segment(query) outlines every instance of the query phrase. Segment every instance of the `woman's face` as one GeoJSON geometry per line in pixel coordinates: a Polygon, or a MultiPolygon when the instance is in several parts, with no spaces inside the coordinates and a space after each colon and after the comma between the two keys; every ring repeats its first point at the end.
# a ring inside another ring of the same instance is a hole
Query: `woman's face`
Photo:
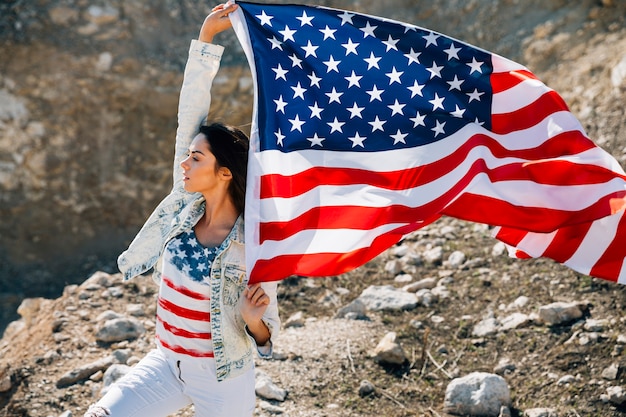
{"type": "Polygon", "coordinates": [[[180,165],[183,170],[183,179],[184,189],[189,192],[197,192],[208,195],[219,186],[223,185],[221,181],[226,181],[230,178],[226,174],[231,174],[227,168],[221,168],[217,169],[217,161],[210,149],[209,143],[204,134],[198,134],[193,140],[189,148],[189,152],[187,158],[182,161],[180,165]]]}

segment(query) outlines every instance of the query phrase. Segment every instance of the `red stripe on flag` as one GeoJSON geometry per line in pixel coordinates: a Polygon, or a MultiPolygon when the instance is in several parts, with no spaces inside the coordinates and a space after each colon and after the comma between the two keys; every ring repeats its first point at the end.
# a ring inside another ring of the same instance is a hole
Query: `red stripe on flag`
{"type": "Polygon", "coordinates": [[[278,255],[269,259],[260,259],[256,261],[251,272],[250,284],[262,281],[277,281],[291,275],[299,275],[312,277],[338,275],[350,271],[367,262],[401,240],[405,235],[437,220],[441,216],[436,216],[423,223],[403,226],[378,236],[373,240],[370,246],[347,252],[337,253],[323,253],[278,255]]]}
{"type": "Polygon", "coordinates": [[[431,217],[433,212],[440,210],[436,206],[445,204],[445,201],[434,200],[425,206],[414,208],[398,205],[379,207],[349,206],[331,206],[315,207],[292,220],[279,222],[264,222],[259,225],[261,243],[270,240],[276,241],[285,239],[304,230],[325,229],[344,229],[367,230],[388,224],[399,223],[397,224],[419,223],[421,228],[423,219],[431,217]]]}
{"type": "Polygon", "coordinates": [[[210,321],[210,313],[188,309],[179,306],[175,304],[163,299],[159,297],[158,301],[158,305],[162,308],[180,317],[194,320],[203,321],[210,321]]]}
{"type": "Polygon", "coordinates": [[[554,91],[548,91],[534,102],[518,110],[512,112],[492,115],[492,132],[499,134],[508,134],[517,131],[527,129],[539,123],[546,118],[556,112],[564,111],[568,111],[568,107],[562,98],[554,91]]]}
{"type": "MultiPolygon", "coordinates": [[[[462,163],[472,149],[478,146],[485,146],[495,158],[505,158],[510,157],[528,160],[547,159],[577,154],[596,147],[593,143],[581,133],[577,131],[569,131],[560,134],[544,142],[536,148],[515,150],[507,149],[491,137],[484,135],[475,135],[453,152],[437,161],[412,168],[395,171],[382,172],[344,167],[314,167],[290,176],[275,174],[263,175],[260,179],[260,198],[264,199],[277,197],[282,198],[288,198],[301,195],[321,185],[340,186],[360,184],[365,184],[381,188],[395,190],[402,190],[419,186],[430,182],[449,172],[451,167],[457,166],[462,163]],[[324,178],[323,184],[319,178],[324,178]]],[[[603,169],[608,174],[615,176],[611,171],[603,169]]],[[[536,179],[540,180],[544,175],[539,175],[536,179]]]]}
{"type": "MultiPolygon", "coordinates": [[[[613,213],[611,206],[604,198],[589,207],[576,211],[554,209],[550,208],[517,206],[505,201],[491,197],[465,193],[459,196],[456,200],[445,207],[458,193],[453,189],[436,199],[432,199],[429,203],[419,207],[410,207],[399,205],[380,207],[346,206],[316,207],[289,221],[261,222],[259,228],[260,243],[270,240],[275,241],[283,240],[304,230],[327,229],[347,229],[366,230],[393,223],[417,223],[439,212],[462,219],[484,223],[516,227],[522,224],[532,225],[533,230],[547,233],[565,225],[593,220],[613,213]]],[[[469,179],[457,184],[455,188],[463,186],[469,179]]]]}
{"type": "Polygon", "coordinates": [[[567,261],[577,250],[581,242],[582,241],[592,225],[592,221],[578,225],[562,228],[557,230],[549,245],[541,256],[548,257],[558,262],[563,263],[567,261]]]}
{"type": "MultiPolygon", "coordinates": [[[[550,233],[561,227],[584,223],[613,214],[605,198],[583,209],[570,211],[538,207],[518,206],[506,201],[487,196],[465,193],[458,198],[446,208],[442,210],[442,214],[462,219],[476,222],[520,229],[527,227],[534,232],[543,233],[550,233]]],[[[516,246],[515,239],[520,236],[512,233],[509,239],[503,241],[516,246]]],[[[498,235],[498,240],[502,236],[498,235]]]]}
{"type": "Polygon", "coordinates": [[[427,204],[412,208],[400,205],[377,208],[369,208],[361,206],[349,206],[315,207],[292,220],[280,222],[262,222],[259,226],[259,238],[261,243],[267,240],[281,240],[293,235],[302,230],[321,229],[369,229],[363,226],[367,223],[379,225],[393,223],[410,223],[421,225],[421,221],[435,216],[467,186],[475,175],[486,171],[486,163],[482,160],[476,160],[472,165],[466,175],[458,179],[452,187],[437,197],[430,200],[427,204]],[[361,214],[367,212],[367,217],[361,214]],[[357,227],[361,221],[361,227],[357,227]]]}
{"type": "Polygon", "coordinates": [[[499,240],[511,246],[516,247],[524,238],[528,232],[523,230],[512,228],[506,227],[508,228],[500,228],[494,237],[499,240]]]}
{"type": "MultiPolygon", "coordinates": [[[[601,166],[589,164],[581,164],[564,160],[555,160],[550,159],[544,160],[515,163],[504,165],[495,169],[489,169],[485,166],[481,172],[477,172],[474,174],[487,173],[492,182],[526,180],[538,184],[568,186],[595,184],[602,184],[615,179],[617,175],[612,171],[601,166]]],[[[626,175],[621,177],[626,179],[626,175]]]]}
{"type": "Polygon", "coordinates": [[[624,248],[626,240],[626,214],[622,214],[614,237],[605,251],[592,268],[589,274],[591,276],[598,277],[613,281],[617,281],[625,260],[624,255],[624,248]]]}
{"type": "Polygon", "coordinates": [[[521,163],[510,164],[490,170],[483,159],[475,160],[466,174],[457,180],[453,187],[420,207],[407,207],[403,205],[394,205],[382,207],[342,206],[316,206],[293,219],[285,221],[263,222],[259,225],[259,238],[261,243],[267,240],[282,240],[303,230],[322,229],[354,229],[365,230],[389,223],[414,223],[431,217],[440,212],[458,218],[490,224],[518,227],[525,224],[532,225],[535,231],[550,232],[565,225],[585,222],[612,214],[616,204],[611,202],[621,199],[623,205],[626,192],[609,194],[590,206],[576,211],[542,207],[518,206],[500,199],[463,192],[476,175],[487,174],[492,183],[514,180],[526,180],[538,183],[561,185],[573,185],[603,183],[615,177],[614,173],[598,166],[574,167],[569,162],[556,160],[533,164],[521,163]],[[579,175],[571,175],[575,171],[579,175]]]}
{"type": "Polygon", "coordinates": [[[530,79],[535,80],[539,79],[531,72],[527,70],[516,70],[508,72],[500,73],[493,73],[490,78],[492,89],[493,94],[500,93],[509,89],[525,81],[530,79]]]}

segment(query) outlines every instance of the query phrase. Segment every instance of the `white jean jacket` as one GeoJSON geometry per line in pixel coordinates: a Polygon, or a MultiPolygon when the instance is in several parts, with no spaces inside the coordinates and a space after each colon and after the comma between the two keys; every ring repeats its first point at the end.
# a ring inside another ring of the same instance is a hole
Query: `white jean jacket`
{"type": "MultiPolygon", "coordinates": [[[[130,279],[154,268],[153,276],[158,283],[161,277],[161,257],[168,241],[184,231],[190,230],[203,214],[205,203],[202,194],[186,192],[183,187],[183,175],[180,163],[185,157],[191,142],[206,119],[210,107],[212,82],[218,70],[224,47],[192,40],[180,95],[173,172],[173,189],[161,202],[150,216],[127,250],[118,257],[118,266],[125,279],[130,279]]],[[[247,334],[237,303],[248,281],[245,263],[243,220],[240,216],[228,237],[226,248],[217,254],[211,270],[210,280],[211,292],[211,327],[218,381],[239,375],[248,370],[253,364],[253,349],[254,339],[247,334]]],[[[280,328],[280,322],[277,303],[277,282],[268,282],[261,285],[271,300],[263,318],[271,333],[269,346],[256,348],[261,357],[272,357],[272,341],[280,328]]]]}

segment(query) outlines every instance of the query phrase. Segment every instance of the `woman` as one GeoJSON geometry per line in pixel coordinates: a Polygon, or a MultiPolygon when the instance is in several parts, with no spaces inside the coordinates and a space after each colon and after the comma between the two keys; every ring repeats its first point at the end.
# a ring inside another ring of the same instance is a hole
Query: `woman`
{"type": "Polygon", "coordinates": [[[159,285],[156,334],[157,347],[111,388],[100,401],[90,407],[84,417],[167,416],[192,403],[197,416],[251,416],[255,405],[253,349],[255,345],[260,356],[269,357],[272,353],[272,341],[280,326],[276,297],[276,282],[248,286],[245,268],[243,219],[248,139],[240,130],[220,124],[201,126],[209,110],[211,85],[218,69],[223,47],[211,43],[215,35],[231,26],[228,14],[236,9],[237,5],[219,5],[206,17],[197,40],[192,40],[180,95],[173,190],[160,204],[126,251],[117,259],[120,269],[127,280],[154,267],[154,276],[159,285]]]}

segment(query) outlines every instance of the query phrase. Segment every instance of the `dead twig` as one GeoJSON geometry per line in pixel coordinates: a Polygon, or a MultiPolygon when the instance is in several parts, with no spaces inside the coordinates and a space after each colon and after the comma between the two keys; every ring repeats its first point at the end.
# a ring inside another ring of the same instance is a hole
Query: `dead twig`
{"type": "Polygon", "coordinates": [[[452,375],[446,371],[443,367],[444,367],[446,363],[444,360],[444,363],[440,365],[436,361],[432,356],[429,351],[426,351],[428,357],[436,367],[436,368],[444,374],[450,379],[453,379],[452,375]]]}
{"type": "Polygon", "coordinates": [[[381,388],[377,388],[377,389],[382,395],[390,400],[400,407],[404,409],[406,409],[406,406],[404,405],[393,397],[393,396],[389,394],[382,389],[381,388]]]}
{"type": "Polygon", "coordinates": [[[430,328],[426,326],[422,339],[422,352],[420,360],[420,376],[421,376],[425,373],[426,363],[426,357],[428,338],[430,332],[430,328]]]}
{"type": "Polygon", "coordinates": [[[348,339],[346,340],[347,344],[347,356],[350,363],[351,368],[352,372],[356,375],[356,370],[354,364],[353,359],[351,355],[350,344],[350,340],[348,339]]]}
{"type": "Polygon", "coordinates": [[[440,414],[439,414],[431,407],[430,406],[428,410],[432,413],[431,414],[437,417],[441,417],[440,414]]]}

